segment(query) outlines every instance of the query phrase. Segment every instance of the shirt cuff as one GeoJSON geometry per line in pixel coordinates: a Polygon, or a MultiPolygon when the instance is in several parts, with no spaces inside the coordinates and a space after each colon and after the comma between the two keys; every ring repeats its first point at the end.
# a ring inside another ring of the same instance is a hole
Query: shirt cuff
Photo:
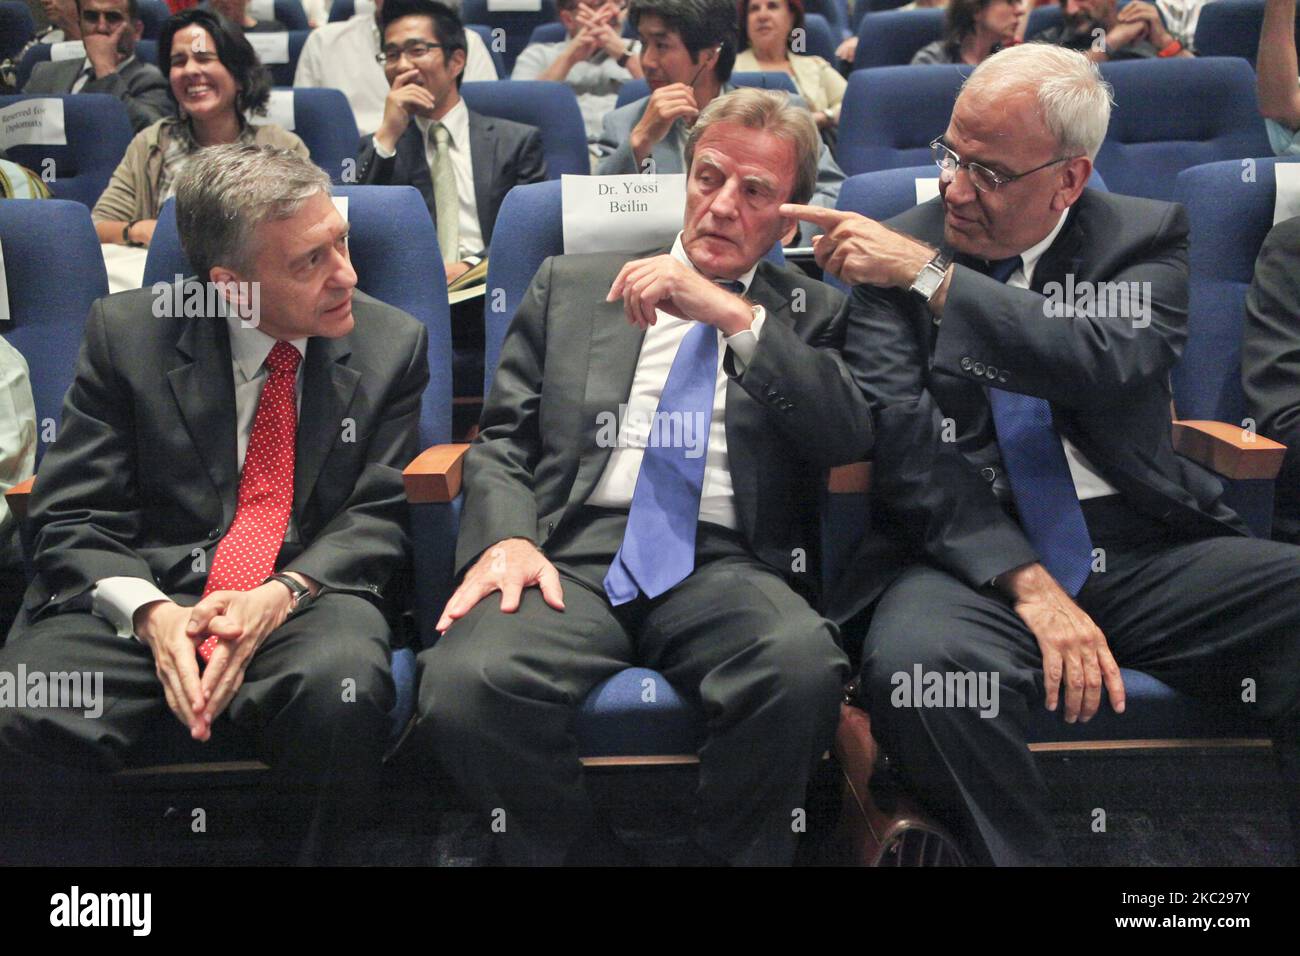
{"type": "Polygon", "coordinates": [[[757,348],[762,326],[765,321],[766,315],[764,308],[760,305],[755,307],[755,313],[751,326],[730,336],[724,336],[724,343],[732,350],[737,376],[743,373],[752,359],[757,348]]]}
{"type": "Polygon", "coordinates": [[[133,616],[140,607],[152,602],[171,600],[154,583],[145,579],[125,576],[117,576],[99,580],[92,591],[92,612],[105,619],[116,628],[119,638],[138,638],[133,629],[133,616]]]}
{"type": "Polygon", "coordinates": [[[393,157],[397,154],[395,148],[391,150],[387,150],[379,143],[377,139],[372,136],[372,145],[377,156],[382,159],[388,159],[393,157]]]}

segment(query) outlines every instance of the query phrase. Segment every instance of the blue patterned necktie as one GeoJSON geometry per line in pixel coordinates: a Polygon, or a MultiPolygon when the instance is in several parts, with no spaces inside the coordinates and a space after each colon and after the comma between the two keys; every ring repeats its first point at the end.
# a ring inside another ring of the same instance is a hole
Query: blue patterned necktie
{"type": "MultiPolygon", "coordinates": [[[[678,584],[694,571],[696,534],[717,378],[718,345],[716,329],[704,323],[693,323],[676,352],[655,413],[633,494],[624,537],[604,580],[604,588],[613,606],[629,603],[640,593],[654,599],[678,584]],[[688,457],[687,429],[696,435],[703,433],[696,457],[688,457]],[[653,439],[677,435],[684,439],[676,447],[663,447],[653,439]]],[[[718,282],[723,287],[738,293],[742,287],[739,282],[718,282]]]]}
{"type": "MultiPolygon", "coordinates": [[[[1043,399],[989,387],[988,393],[1000,451],[1017,507],[1021,525],[1049,573],[1072,597],[1078,594],[1091,573],[1092,543],[1060,438],[1053,423],[1050,403],[1043,399]]],[[[1003,283],[1023,264],[1018,256],[990,263],[988,275],[1003,283]]]]}

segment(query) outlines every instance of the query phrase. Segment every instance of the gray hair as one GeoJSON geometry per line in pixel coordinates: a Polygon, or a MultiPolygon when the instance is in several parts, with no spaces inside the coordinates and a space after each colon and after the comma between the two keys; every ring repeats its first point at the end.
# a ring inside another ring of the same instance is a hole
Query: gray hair
{"type": "Polygon", "coordinates": [[[1102,79],[1097,66],[1081,53],[1045,43],[1026,43],[1002,50],[982,62],[966,80],[961,92],[971,91],[988,96],[1005,95],[1024,89],[1036,93],[1039,117],[1058,144],[1062,155],[1070,157],[1085,155],[1094,160],[1107,132],[1113,99],[1111,86],[1102,79]]]}
{"type": "Polygon", "coordinates": [[[212,268],[219,265],[246,272],[255,250],[251,248],[254,229],[262,222],[286,219],[296,214],[306,200],[320,192],[330,193],[329,175],[306,158],[286,149],[248,144],[231,144],[204,148],[189,159],[177,181],[175,195],[177,224],[181,245],[200,280],[207,282],[212,268]]]}
{"type": "Polygon", "coordinates": [[[689,133],[685,148],[686,165],[689,171],[697,144],[709,127],[716,123],[733,122],[752,129],[763,130],[790,142],[795,148],[795,179],[790,202],[804,204],[811,198],[815,189],[820,156],[821,142],[816,126],[808,110],[790,103],[788,94],[784,91],[742,87],[712,100],[701,113],[689,133]]]}

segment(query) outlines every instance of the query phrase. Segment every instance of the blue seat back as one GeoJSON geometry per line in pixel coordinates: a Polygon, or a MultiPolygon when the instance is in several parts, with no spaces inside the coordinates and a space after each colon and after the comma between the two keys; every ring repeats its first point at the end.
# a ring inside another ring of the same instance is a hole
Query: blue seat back
{"type": "Polygon", "coordinates": [[[285,26],[289,31],[304,30],[309,30],[308,19],[304,8],[300,0],[274,0],[274,19],[285,26]]]}
{"type": "Polygon", "coordinates": [[[1236,58],[1182,58],[1165,61],[1123,61],[1103,64],[1100,71],[1115,89],[1115,104],[1107,135],[1096,162],[1114,192],[1165,200],[1172,199],[1176,175],[1183,169],[1215,161],[1272,155],[1257,103],[1254,74],[1247,62],[1236,58]],[[1170,91],[1176,91],[1176,100],[1171,100],[1170,91]]]}
{"type": "Polygon", "coordinates": [[[805,18],[815,15],[826,22],[835,45],[840,41],[851,35],[850,18],[848,7],[846,0],[805,0],[804,4],[805,12],[805,18]]]}
{"type": "Polygon", "coordinates": [[[36,43],[29,47],[27,51],[16,65],[15,78],[18,90],[22,90],[26,85],[34,68],[38,63],[47,62],[51,59],[51,45],[47,43],[36,43]]]}
{"type": "Polygon", "coordinates": [[[847,176],[883,169],[924,164],[930,159],[929,143],[946,131],[957,94],[971,68],[966,66],[935,65],[910,67],[897,66],[855,71],[850,76],[841,111],[837,157],[847,176]]]}
{"type": "Polygon", "coordinates": [[[502,44],[495,42],[492,32],[492,28],[479,24],[464,24],[466,31],[471,31],[477,34],[483,42],[491,58],[497,77],[502,80],[509,79],[510,74],[505,65],[504,48],[502,44]]]}
{"type": "Polygon", "coordinates": [[[314,162],[325,170],[336,184],[344,181],[344,173],[350,169],[355,174],[355,160],[359,135],[350,105],[341,90],[326,88],[293,88],[294,112],[294,131],[306,145],[314,162]]]}
{"type": "Polygon", "coordinates": [[[343,21],[352,18],[355,14],[355,4],[354,0],[334,0],[331,4],[328,16],[328,22],[334,22],[343,21]]]}
{"type": "Polygon", "coordinates": [[[800,52],[821,57],[833,66],[837,66],[835,51],[838,45],[834,27],[823,15],[808,12],[805,17],[805,48],[800,52]]]}
{"type": "Polygon", "coordinates": [[[27,94],[0,97],[0,109],[27,99],[58,99],[63,102],[66,145],[20,145],[7,147],[7,152],[11,159],[44,176],[47,169],[53,169],[53,177],[47,183],[54,198],[74,200],[92,208],[102,194],[134,135],[125,105],[113,95],[84,93],[75,95],[27,94]],[[52,168],[46,161],[53,160],[52,168]]]}
{"type": "MultiPolygon", "coordinates": [[[[1194,44],[1197,55],[1207,57],[1242,57],[1255,66],[1262,26],[1265,4],[1264,0],[1215,0],[1201,8],[1195,31],[1194,44]]],[[[1296,41],[1300,44],[1300,13],[1297,14],[1296,41]]]]}
{"type": "Polygon", "coordinates": [[[862,19],[858,32],[859,41],[853,65],[854,70],[878,67],[907,65],[918,50],[942,36],[945,11],[941,7],[904,11],[894,10],[878,13],[870,13],[862,19]]]}
{"type": "Polygon", "coordinates": [[[35,34],[35,23],[27,4],[21,0],[3,0],[0,4],[0,58],[6,59],[11,57],[30,41],[35,34]]]}
{"type": "MultiPolygon", "coordinates": [[[[443,269],[434,267],[441,261],[436,235],[425,204],[418,191],[409,186],[345,186],[333,188],[333,194],[348,197],[349,249],[358,289],[417,318],[428,330],[431,380],[422,405],[421,440],[423,447],[451,440],[451,350],[449,309],[443,269]]],[[[166,201],[160,214],[145,266],[144,285],[174,281],[175,276],[193,274],[179,241],[173,200],[166,201]]]]}
{"type": "MultiPolygon", "coordinates": [[[[730,82],[737,86],[784,90],[793,95],[798,95],[792,78],[789,74],[777,72],[741,71],[731,74],[730,82]]],[[[645,79],[633,79],[620,86],[616,101],[616,109],[649,96],[651,91],[645,79]]]]}
{"type": "Polygon", "coordinates": [[[541,8],[537,11],[488,12],[489,0],[465,0],[461,5],[461,18],[467,24],[477,24],[504,30],[505,49],[501,51],[504,63],[504,76],[508,76],[518,55],[528,42],[534,29],[540,24],[554,22],[558,19],[554,0],[541,0],[541,8]]]}
{"type": "Polygon", "coordinates": [[[533,81],[522,83],[501,80],[493,82],[467,82],[462,85],[461,93],[470,109],[483,114],[527,124],[540,129],[548,179],[557,179],[563,174],[589,174],[591,168],[587,148],[585,128],[575,94],[566,84],[552,81],[533,81]]]}
{"type": "MultiPolygon", "coordinates": [[[[2,329],[7,341],[22,353],[28,363],[40,434],[46,432],[49,422],[59,422],[62,402],[74,376],[85,321],[93,302],[109,293],[100,246],[86,205],[62,200],[14,200],[0,201],[0,246],[3,250],[11,323],[2,329]]],[[[44,452],[44,443],[38,445],[38,456],[44,452]]]]}
{"type": "Polygon", "coordinates": [[[138,13],[143,25],[143,38],[152,40],[156,40],[163,24],[172,14],[167,4],[161,0],[137,0],[138,13]]]}

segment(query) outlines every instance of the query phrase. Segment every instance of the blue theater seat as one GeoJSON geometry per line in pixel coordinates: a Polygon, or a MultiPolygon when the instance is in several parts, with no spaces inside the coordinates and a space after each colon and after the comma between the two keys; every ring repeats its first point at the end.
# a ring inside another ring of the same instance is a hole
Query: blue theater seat
{"type": "Polygon", "coordinates": [[[947,65],[893,66],[855,71],[850,75],[842,106],[836,158],[847,176],[899,167],[920,165],[930,161],[930,143],[947,129],[956,95],[972,67],[947,65]]]}
{"type": "Polygon", "coordinates": [[[35,34],[35,23],[27,4],[21,0],[3,0],[0,4],[0,59],[7,59],[13,56],[27,44],[35,34]]]}
{"type": "Polygon", "coordinates": [[[335,184],[342,182],[346,171],[355,172],[355,160],[359,135],[349,102],[341,91],[328,88],[291,88],[294,104],[294,131],[306,145],[313,161],[328,173],[335,184]]]}
{"type": "MultiPolygon", "coordinates": [[[[1195,31],[1194,46],[1198,55],[1205,57],[1242,57],[1255,66],[1263,20],[1265,0],[1215,0],[1202,6],[1195,31]]],[[[1300,13],[1297,17],[1296,36],[1300,42],[1300,13]]]]}
{"type": "Polygon", "coordinates": [[[143,39],[157,40],[163,23],[172,16],[169,6],[162,0],[137,0],[137,7],[140,18],[143,24],[143,39]]]}
{"type": "MultiPolygon", "coordinates": [[[[84,324],[93,301],[109,293],[103,260],[88,208],[82,203],[63,200],[11,200],[0,201],[0,246],[3,252],[11,321],[3,330],[4,337],[27,359],[40,434],[50,422],[59,423],[64,396],[72,382],[84,324]]],[[[38,457],[43,455],[47,443],[41,441],[37,448],[38,457]]]]}
{"type": "Polygon", "coordinates": [[[878,67],[907,65],[918,50],[942,36],[945,11],[939,7],[904,11],[893,10],[877,13],[873,12],[862,18],[858,31],[859,40],[853,66],[854,70],[878,67]]]}
{"type": "Polygon", "coordinates": [[[835,53],[838,44],[835,27],[822,15],[815,13],[809,13],[805,15],[806,47],[802,52],[809,55],[820,56],[833,66],[837,64],[835,53]]]}
{"type": "MultiPolygon", "coordinates": [[[[797,97],[797,89],[790,75],[782,72],[759,72],[742,71],[731,74],[730,82],[737,86],[783,90],[797,97]]],[[[616,102],[616,109],[651,95],[649,87],[644,79],[634,79],[623,84],[619,91],[616,102]]]]}
{"type": "Polygon", "coordinates": [[[548,179],[557,179],[564,174],[588,175],[591,169],[584,125],[574,92],[566,84],[548,81],[532,81],[524,83],[500,80],[493,82],[467,82],[462,85],[461,94],[470,109],[483,114],[535,126],[540,130],[548,179]]]}
{"type": "Polygon", "coordinates": [[[466,25],[482,25],[491,28],[498,28],[504,31],[505,49],[501,51],[504,63],[503,79],[508,77],[513,68],[515,60],[529,40],[534,29],[541,24],[554,22],[558,19],[554,0],[541,0],[540,9],[535,11],[489,12],[489,0],[465,0],[461,5],[461,17],[466,25]]]}
{"type": "MultiPolygon", "coordinates": [[[[851,35],[850,16],[846,0],[804,0],[805,18],[814,15],[825,21],[829,28],[829,34],[832,39],[832,53],[838,42],[851,35]]],[[[833,59],[811,49],[810,51],[823,56],[833,63],[833,59]]]]}
{"type": "Polygon", "coordinates": [[[9,147],[7,151],[11,159],[43,175],[47,169],[46,160],[53,160],[53,179],[47,183],[54,198],[74,200],[92,208],[102,194],[134,135],[125,105],[115,97],[105,94],[23,94],[0,97],[0,109],[28,99],[58,99],[63,101],[66,145],[22,145],[9,147]]]}

